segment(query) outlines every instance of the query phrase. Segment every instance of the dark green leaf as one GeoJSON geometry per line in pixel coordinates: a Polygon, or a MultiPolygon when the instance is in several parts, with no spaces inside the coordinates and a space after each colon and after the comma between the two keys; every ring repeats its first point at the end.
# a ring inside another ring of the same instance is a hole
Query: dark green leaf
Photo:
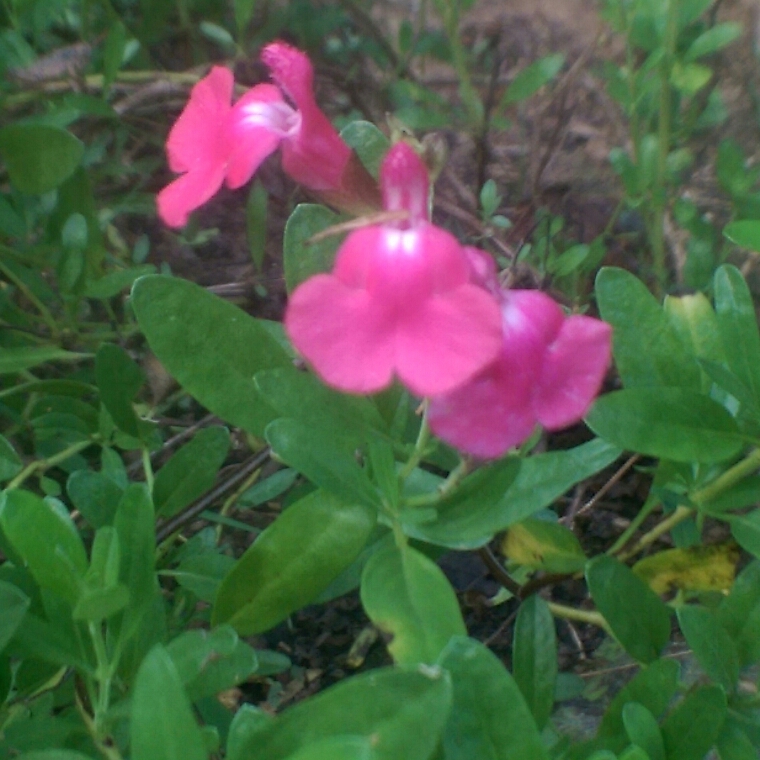
{"type": "Polygon", "coordinates": [[[724,518],[730,521],[732,535],[740,546],[755,557],[760,559],[760,509],[755,509],[745,514],[726,516],[724,518]]]}
{"type": "Polygon", "coordinates": [[[132,400],[145,381],[145,376],[142,370],[121,347],[106,343],[99,348],[95,360],[95,378],[99,389],[101,401],[108,411],[114,423],[124,432],[136,438],[140,437],[139,421],[132,405],[132,400]]]}
{"type": "Polygon", "coordinates": [[[731,691],[735,688],[739,675],[739,660],[736,646],[716,614],[704,607],[695,605],[684,605],[677,609],[679,624],[688,644],[707,675],[727,691],[731,691]]]}
{"type": "Polygon", "coordinates": [[[153,494],[156,513],[164,517],[170,517],[202,495],[214,485],[218,471],[226,459],[230,444],[229,432],[224,427],[209,427],[200,430],[191,441],[181,448],[162,466],[155,478],[153,494]]]}
{"type": "Polygon", "coordinates": [[[730,265],[723,265],[716,272],[714,281],[715,305],[719,328],[729,367],[742,384],[751,392],[756,408],[760,406],[760,335],[753,300],[746,283],[739,270],[730,265]]]}
{"type": "Polygon", "coordinates": [[[101,278],[87,282],[84,295],[89,298],[104,300],[112,298],[123,291],[131,287],[139,277],[156,273],[156,267],[150,263],[140,266],[131,267],[110,272],[101,278]]]}
{"type": "Polygon", "coordinates": [[[565,56],[559,53],[547,56],[536,61],[520,71],[507,88],[502,98],[500,105],[502,107],[528,99],[542,87],[553,79],[562,68],[565,61],[565,56]]]}
{"type": "Polygon", "coordinates": [[[419,670],[397,667],[376,670],[344,680],[323,692],[292,707],[273,720],[264,722],[239,744],[234,760],[285,760],[298,751],[326,738],[342,735],[362,736],[370,740],[377,760],[427,760],[434,751],[451,707],[452,692],[449,676],[439,668],[419,670]]]}
{"type": "Polygon", "coordinates": [[[12,183],[22,192],[33,194],[42,194],[57,187],[73,174],[85,152],[82,142],[65,130],[57,127],[33,124],[17,124],[3,128],[0,132],[0,151],[12,183]]]}
{"type": "Polygon", "coordinates": [[[11,490],[0,495],[0,530],[13,549],[23,560],[38,584],[43,588],[52,590],[73,605],[78,600],[82,580],[87,569],[87,559],[84,546],[76,528],[62,505],[49,500],[44,500],[29,492],[21,490],[11,490]]]}
{"type": "Polygon", "coordinates": [[[261,272],[266,251],[268,200],[268,193],[260,181],[256,180],[252,184],[248,197],[246,208],[246,218],[247,238],[250,254],[257,271],[261,272]]]}
{"type": "Polygon", "coordinates": [[[315,491],[291,506],[259,536],[223,581],[216,598],[212,618],[214,624],[229,623],[243,636],[267,630],[313,600],[361,551],[375,523],[375,511],[368,507],[343,502],[323,491],[315,491]]]}
{"type": "Polygon", "coordinates": [[[123,494],[123,489],[101,472],[96,472],[84,470],[77,470],[70,475],[66,486],[67,492],[73,504],[81,513],[90,525],[96,528],[111,524],[120,500],[123,494]]]}
{"type": "Polygon", "coordinates": [[[627,702],[623,708],[622,715],[623,722],[630,741],[643,749],[650,760],[666,760],[664,743],[657,720],[647,708],[638,702],[627,702]]]}
{"type": "Polygon", "coordinates": [[[719,404],[707,396],[690,391],[670,387],[647,388],[643,387],[609,393],[599,398],[587,416],[585,421],[597,435],[615,445],[639,453],[679,462],[700,462],[709,463],[723,461],[738,453],[746,445],[734,418],[719,404]]]}
{"type": "Polygon", "coordinates": [[[137,674],[133,688],[131,706],[131,756],[136,760],[207,760],[208,756],[199,727],[196,723],[177,671],[166,649],[160,645],[153,648],[145,658],[137,674]]]}
{"type": "Polygon", "coordinates": [[[758,749],[739,725],[729,718],[724,723],[721,733],[716,742],[716,747],[721,760],[757,760],[758,749]]]}
{"type": "Polygon", "coordinates": [[[21,460],[8,440],[4,437],[0,435],[0,482],[8,481],[21,471],[23,465],[21,460]]]}
{"type": "Polygon", "coordinates": [[[519,609],[515,625],[512,657],[514,678],[538,728],[543,729],[552,711],[558,670],[556,636],[553,618],[545,601],[535,594],[522,603],[519,609]]]}
{"type": "Polygon", "coordinates": [[[206,696],[213,696],[240,683],[255,671],[257,667],[256,652],[245,642],[241,641],[233,629],[228,626],[222,626],[212,631],[196,630],[184,632],[167,645],[166,649],[176,668],[182,683],[191,701],[196,701],[206,696]]]}
{"type": "Polygon", "coordinates": [[[693,356],[688,353],[670,319],[643,283],[633,275],[621,269],[604,267],[599,273],[596,280],[596,294],[602,318],[613,326],[613,351],[616,365],[626,388],[646,386],[665,386],[698,389],[700,385],[699,369],[693,356]]]}
{"type": "Polygon", "coordinates": [[[723,599],[717,613],[720,622],[731,637],[737,649],[741,668],[760,660],[760,562],[755,560],[745,568],[735,580],[729,595],[723,599]]]}
{"type": "Polygon", "coordinates": [[[668,609],[656,594],[624,564],[609,556],[599,556],[589,562],[586,569],[586,578],[592,598],[622,646],[637,660],[647,663],[656,659],[670,637],[670,618],[668,609]]]}
{"type": "Polygon", "coordinates": [[[77,361],[87,358],[87,354],[75,353],[63,350],[55,346],[36,346],[13,348],[0,347],[0,374],[15,374],[48,362],[59,361],[77,361]]]}
{"type": "Polygon", "coordinates": [[[29,598],[17,587],[4,581],[0,581],[0,609],[2,613],[0,617],[0,652],[4,649],[23,619],[30,604],[29,598]]]}
{"type": "Polygon", "coordinates": [[[273,418],[273,412],[259,397],[252,377],[260,370],[281,366],[292,366],[290,359],[277,343],[259,323],[240,309],[190,282],[155,275],[142,278],[136,282],[132,292],[132,304],[141,327],[158,359],[186,390],[211,411],[226,421],[261,437],[266,424],[273,418]]]}
{"type": "Polygon", "coordinates": [[[235,564],[235,560],[227,555],[212,553],[206,553],[190,556],[182,560],[176,570],[164,571],[160,574],[174,577],[179,584],[197,596],[200,600],[212,603],[215,598],[222,580],[230,572],[235,564]]]}
{"type": "Polygon", "coordinates": [[[298,204],[286,223],[283,244],[283,260],[286,286],[289,293],[299,284],[316,274],[330,271],[342,236],[330,236],[313,243],[308,242],[313,236],[345,219],[324,206],[313,204],[298,204]]]}
{"type": "Polygon", "coordinates": [[[616,694],[606,711],[599,729],[599,737],[611,738],[625,734],[625,724],[623,718],[623,711],[626,704],[636,702],[646,708],[655,718],[659,718],[666,710],[678,686],[679,666],[674,660],[662,659],[655,661],[643,669],[625,686],[616,694]]]}
{"type": "Polygon", "coordinates": [[[691,691],[666,718],[662,723],[661,728],[668,760],[702,760],[719,736],[727,711],[726,698],[722,688],[715,686],[705,686],[691,691]]]}
{"type": "Polygon", "coordinates": [[[442,653],[439,664],[451,673],[454,690],[454,702],[450,718],[444,730],[443,743],[446,760],[545,760],[549,757],[543,746],[538,729],[517,684],[497,657],[479,642],[462,637],[455,637],[442,653]]]}
{"type": "Polygon", "coordinates": [[[397,664],[434,663],[452,636],[464,636],[466,631],[455,593],[443,572],[432,560],[407,545],[402,551],[394,545],[389,545],[373,554],[365,566],[361,581],[361,599],[368,616],[377,627],[391,636],[388,648],[397,664]]]}
{"type": "Polygon", "coordinates": [[[350,123],[341,131],[341,136],[348,145],[355,150],[362,163],[372,176],[377,178],[382,160],[390,145],[387,137],[371,122],[358,120],[350,123]]]}
{"type": "Polygon", "coordinates": [[[283,461],[303,474],[316,485],[338,495],[364,503],[377,504],[379,499],[368,477],[356,460],[353,448],[327,431],[310,428],[299,420],[280,418],[269,424],[266,429],[266,438],[272,449],[283,461]]]}

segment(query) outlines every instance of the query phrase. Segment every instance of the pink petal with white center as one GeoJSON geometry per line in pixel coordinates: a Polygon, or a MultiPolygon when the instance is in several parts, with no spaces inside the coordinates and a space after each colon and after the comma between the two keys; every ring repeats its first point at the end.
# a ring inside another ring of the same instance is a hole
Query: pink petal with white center
{"type": "Polygon", "coordinates": [[[610,361],[612,327],[601,320],[583,316],[571,316],[564,321],[558,336],[546,353],[542,370],[533,391],[533,403],[538,419],[546,429],[555,430],[577,422],[585,415],[599,391],[610,361]]]}
{"type": "Polygon", "coordinates": [[[471,381],[450,393],[431,399],[428,411],[428,419],[431,429],[439,438],[463,452],[485,459],[497,458],[526,440],[535,428],[537,421],[530,404],[531,384],[536,367],[515,354],[503,352],[499,359],[491,364],[471,381]]]}
{"type": "Polygon", "coordinates": [[[230,140],[231,146],[227,174],[227,185],[234,190],[248,182],[264,160],[277,149],[281,141],[300,126],[300,116],[284,100],[278,88],[269,84],[262,84],[253,87],[235,103],[230,116],[230,140]]]}
{"type": "Polygon", "coordinates": [[[230,112],[233,87],[233,74],[224,67],[214,66],[208,75],[197,83],[192,89],[188,103],[170,131],[166,147],[170,168],[176,173],[192,171],[199,168],[207,169],[210,164],[226,162],[228,149],[227,120],[230,112]]]}
{"type": "Polygon", "coordinates": [[[190,213],[210,199],[219,189],[224,181],[225,164],[211,162],[206,165],[192,170],[182,175],[160,191],[156,199],[159,215],[166,225],[177,228],[186,225],[190,213]]]}
{"type": "Polygon", "coordinates": [[[373,302],[367,291],[350,287],[331,275],[317,275],[295,289],[289,301],[285,319],[285,327],[295,347],[311,364],[326,384],[345,392],[361,394],[373,393],[387,387],[392,381],[394,366],[394,331],[390,315],[373,302]]]}

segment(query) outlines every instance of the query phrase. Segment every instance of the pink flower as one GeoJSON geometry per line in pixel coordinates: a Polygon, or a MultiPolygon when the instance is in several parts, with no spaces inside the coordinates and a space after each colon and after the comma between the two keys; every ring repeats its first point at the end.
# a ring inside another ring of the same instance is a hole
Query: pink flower
{"type": "Polygon", "coordinates": [[[496,360],[469,382],[449,393],[430,399],[429,422],[434,433],[448,443],[465,452],[484,458],[496,458],[525,441],[539,422],[547,430],[556,430],[578,421],[584,416],[600,389],[611,355],[611,326],[599,320],[583,316],[565,316],[558,304],[540,291],[516,290],[502,292],[503,339],[501,351],[496,360]]]}
{"type": "Polygon", "coordinates": [[[286,329],[293,343],[327,384],[348,393],[372,393],[387,387],[396,375],[413,393],[422,396],[447,393],[468,380],[495,358],[501,345],[501,317],[497,301],[483,289],[470,282],[469,265],[463,249],[449,233],[427,222],[429,183],[425,165],[409,146],[399,142],[389,151],[382,165],[381,182],[385,210],[406,210],[410,217],[402,222],[368,226],[351,233],[338,251],[333,274],[319,274],[298,287],[291,296],[285,319],[286,329]]]}
{"type": "Polygon", "coordinates": [[[375,185],[366,173],[362,173],[352,152],[317,106],[312,92],[313,67],[304,53],[281,42],[274,42],[262,50],[262,57],[277,85],[261,84],[253,87],[232,106],[233,77],[230,71],[222,67],[213,67],[209,74],[194,86],[188,103],[169,134],[167,148],[170,168],[182,175],[161,191],[157,199],[159,215],[168,226],[179,227],[186,224],[189,214],[212,197],[225,181],[229,187],[235,189],[247,183],[267,156],[281,146],[283,168],[297,182],[314,191],[339,194],[340,198],[358,195],[371,199],[375,185]]]}

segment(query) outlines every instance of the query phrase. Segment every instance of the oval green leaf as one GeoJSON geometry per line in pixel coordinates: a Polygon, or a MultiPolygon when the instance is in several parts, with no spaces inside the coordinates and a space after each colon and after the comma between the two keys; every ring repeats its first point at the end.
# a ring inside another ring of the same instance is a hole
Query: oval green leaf
{"type": "Polygon", "coordinates": [[[361,581],[361,600],[367,614],[376,626],[393,637],[387,647],[397,664],[434,663],[452,636],[465,636],[466,631],[455,593],[443,572],[433,561],[409,546],[400,549],[393,544],[374,553],[365,566],[361,581]]]}
{"type": "Polygon", "coordinates": [[[610,393],[598,399],[586,418],[587,424],[597,435],[615,445],[628,450],[673,461],[710,463],[723,461],[737,454],[746,445],[735,421],[725,408],[705,395],[677,388],[637,388],[610,393]]]}
{"type": "Polygon", "coordinates": [[[221,583],[212,614],[212,624],[229,623],[242,635],[249,635],[267,630],[316,598],[359,554],[375,524],[376,512],[364,505],[346,503],[321,490],[312,493],[291,506],[269,527],[256,540],[221,583]]]}

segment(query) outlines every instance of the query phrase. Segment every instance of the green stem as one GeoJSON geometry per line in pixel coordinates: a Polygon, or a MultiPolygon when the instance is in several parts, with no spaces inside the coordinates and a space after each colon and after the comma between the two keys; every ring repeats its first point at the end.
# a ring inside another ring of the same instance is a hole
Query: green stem
{"type": "Polygon", "coordinates": [[[428,403],[426,399],[423,403],[424,407],[423,415],[414,449],[411,455],[398,475],[403,482],[418,466],[424,457],[430,437],[430,430],[427,422],[428,408],[428,403]]]}
{"type": "Polygon", "coordinates": [[[705,487],[692,494],[691,499],[696,505],[701,506],[714,499],[720,494],[760,468],[760,449],[754,449],[742,460],[727,470],[705,487]]]}
{"type": "Polygon", "coordinates": [[[404,500],[404,506],[413,508],[431,506],[436,504],[457,488],[462,479],[468,474],[469,468],[469,462],[462,459],[455,469],[451,471],[449,475],[438,487],[435,491],[417,496],[408,498],[404,500]]]}
{"type": "Polygon", "coordinates": [[[650,495],[646,501],[642,508],[623,533],[619,536],[617,540],[607,552],[607,554],[614,555],[621,551],[636,532],[644,521],[660,503],[660,500],[650,495]]]}
{"type": "Polygon", "coordinates": [[[611,633],[608,623],[599,612],[582,610],[573,607],[551,602],[547,603],[549,609],[554,616],[565,619],[594,625],[600,627],[608,633],[611,633]]]}
{"type": "Polygon", "coordinates": [[[666,190],[667,160],[671,147],[672,89],[670,82],[674,60],[678,29],[678,0],[668,0],[668,4],[665,39],[665,52],[660,68],[660,83],[658,129],[658,151],[656,184],[653,189],[651,231],[652,239],[653,267],[658,288],[663,291],[666,285],[665,243],[664,228],[667,195],[666,190]]]}
{"type": "Polygon", "coordinates": [[[154,484],[154,474],[149,450],[145,446],[142,450],[142,463],[145,477],[145,481],[151,494],[153,494],[154,484]]]}
{"type": "Polygon", "coordinates": [[[28,465],[14,478],[6,485],[6,490],[17,488],[29,478],[36,473],[41,473],[53,467],[92,445],[93,440],[85,440],[71,445],[57,454],[42,460],[36,460],[28,465]]]}
{"type": "Polygon", "coordinates": [[[657,540],[657,539],[694,514],[695,509],[681,505],[667,518],[661,522],[641,537],[631,549],[619,555],[619,559],[623,561],[642,551],[657,540]]]}

